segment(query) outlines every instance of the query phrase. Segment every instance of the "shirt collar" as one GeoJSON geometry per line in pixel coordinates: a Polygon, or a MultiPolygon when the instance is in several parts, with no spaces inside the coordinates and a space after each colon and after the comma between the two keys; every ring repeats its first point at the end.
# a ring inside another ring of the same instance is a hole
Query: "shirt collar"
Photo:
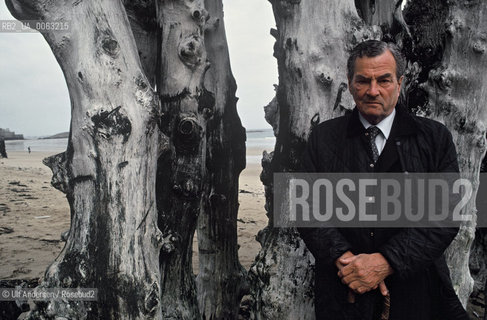
{"type": "MultiPolygon", "coordinates": [[[[388,140],[396,113],[396,109],[394,108],[390,115],[389,115],[381,121],[376,125],[375,126],[379,128],[381,132],[384,136],[387,141],[387,138],[388,140]]],[[[365,129],[369,129],[368,128],[373,125],[371,124],[364,118],[360,112],[358,112],[360,122],[361,122],[365,129]]]]}

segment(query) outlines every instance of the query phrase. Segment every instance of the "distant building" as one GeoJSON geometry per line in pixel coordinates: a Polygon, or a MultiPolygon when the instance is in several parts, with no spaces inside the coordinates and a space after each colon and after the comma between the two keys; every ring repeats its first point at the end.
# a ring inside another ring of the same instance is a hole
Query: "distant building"
{"type": "Polygon", "coordinates": [[[22,134],[16,134],[8,129],[9,128],[5,129],[0,128],[0,138],[2,138],[5,140],[23,140],[24,138],[22,134]]]}

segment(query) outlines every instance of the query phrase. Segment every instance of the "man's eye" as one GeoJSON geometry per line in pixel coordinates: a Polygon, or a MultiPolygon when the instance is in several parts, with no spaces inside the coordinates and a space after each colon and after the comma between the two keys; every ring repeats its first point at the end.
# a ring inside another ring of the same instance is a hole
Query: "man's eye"
{"type": "Polygon", "coordinates": [[[383,79],[379,80],[379,83],[390,83],[391,81],[391,79],[383,79]]]}

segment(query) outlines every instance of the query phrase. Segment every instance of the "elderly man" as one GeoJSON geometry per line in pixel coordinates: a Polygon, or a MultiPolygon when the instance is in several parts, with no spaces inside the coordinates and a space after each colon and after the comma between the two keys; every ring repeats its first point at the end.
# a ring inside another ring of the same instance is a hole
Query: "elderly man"
{"type": "MultiPolygon", "coordinates": [[[[315,305],[317,319],[359,319],[422,320],[469,319],[454,292],[443,253],[456,235],[457,228],[397,228],[301,228],[300,232],[304,241],[316,260],[315,305]]],[[[349,89],[357,106],[352,113],[325,122],[317,126],[310,135],[303,163],[306,172],[458,172],[457,155],[449,132],[441,123],[409,114],[398,102],[405,65],[404,59],[395,45],[371,39],[360,44],[352,50],[347,65],[349,89]]]]}

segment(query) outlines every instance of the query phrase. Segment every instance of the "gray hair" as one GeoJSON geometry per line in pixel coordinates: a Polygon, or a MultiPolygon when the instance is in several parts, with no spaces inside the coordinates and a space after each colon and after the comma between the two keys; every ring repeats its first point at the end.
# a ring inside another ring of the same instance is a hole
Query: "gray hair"
{"type": "Polygon", "coordinates": [[[406,61],[404,56],[397,46],[394,44],[376,40],[368,40],[358,44],[358,45],[353,48],[348,59],[347,64],[347,76],[350,80],[353,78],[355,66],[355,62],[357,58],[368,57],[375,57],[380,55],[389,49],[395,60],[396,64],[396,76],[398,80],[404,73],[406,68],[406,61]]]}

